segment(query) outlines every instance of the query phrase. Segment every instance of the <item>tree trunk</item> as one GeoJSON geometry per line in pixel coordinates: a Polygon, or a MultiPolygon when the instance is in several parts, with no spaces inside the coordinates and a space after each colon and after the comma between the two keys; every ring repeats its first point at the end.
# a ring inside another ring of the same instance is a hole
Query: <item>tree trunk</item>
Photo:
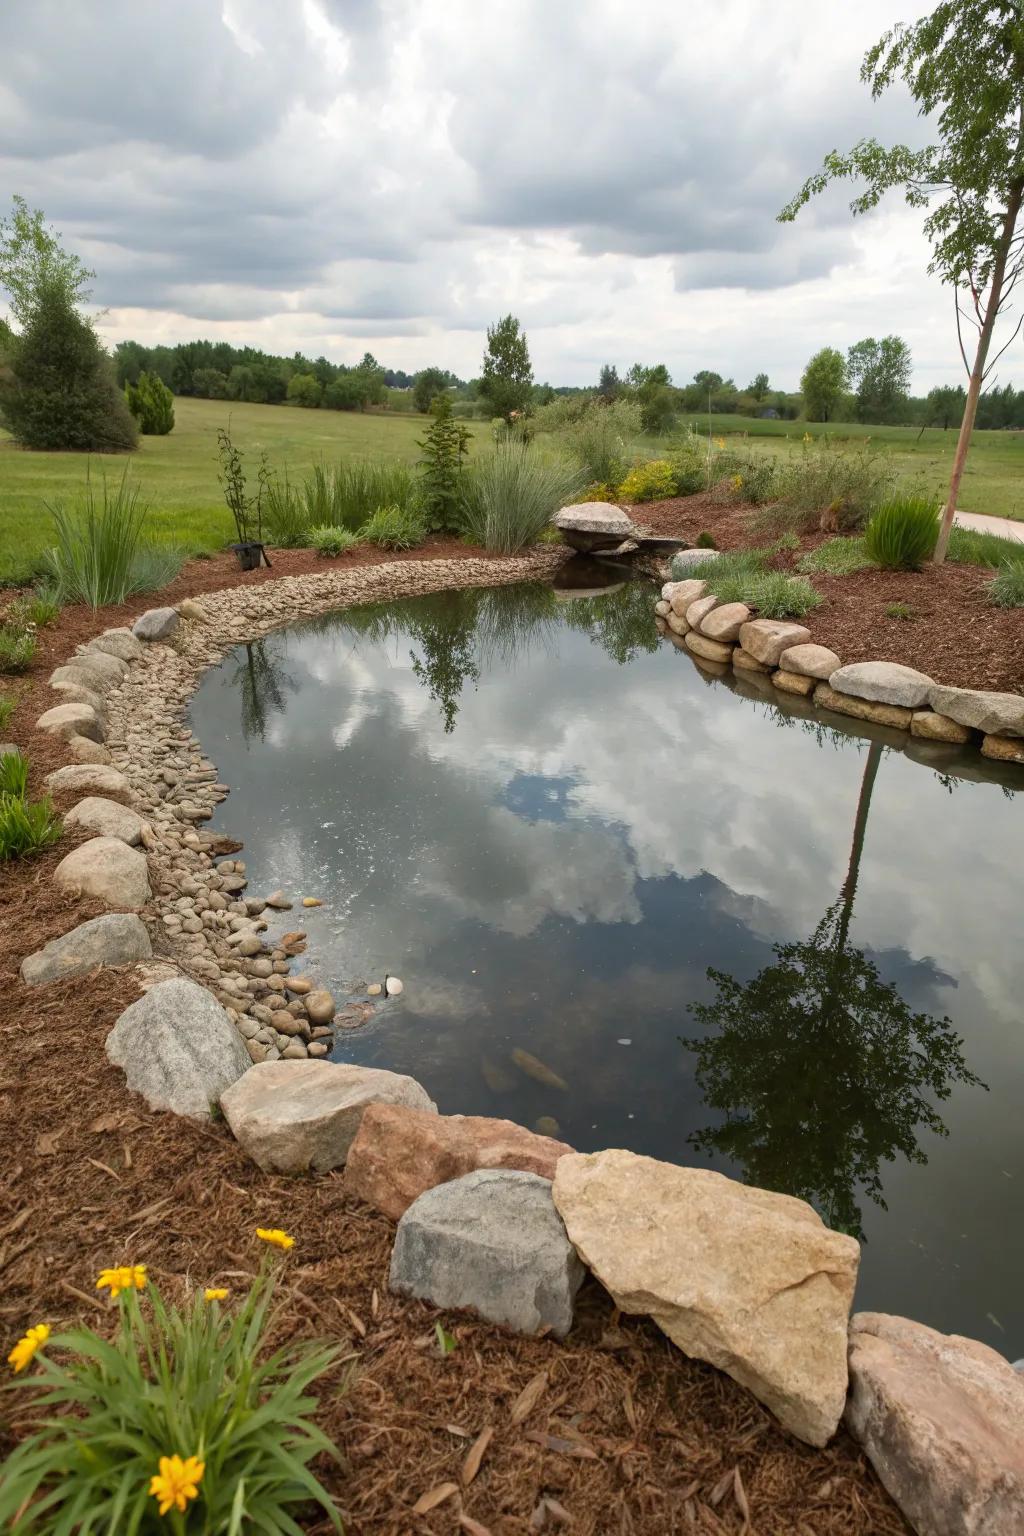
{"type": "Polygon", "coordinates": [[[882,746],[873,741],[869,748],[864,770],[855,819],[849,864],[841,893],[842,906],[838,932],[837,951],[842,951],[847,941],[858,879],[872,793],[882,754],[882,746]]]}
{"type": "Polygon", "coordinates": [[[1024,181],[1019,179],[1011,183],[1007,207],[993,267],[984,321],[981,329],[953,463],[948,496],[943,512],[934,558],[934,564],[941,564],[945,557],[967,455],[973,431],[994,326],[1002,302],[1007,260],[1024,192],[1024,181]]]}

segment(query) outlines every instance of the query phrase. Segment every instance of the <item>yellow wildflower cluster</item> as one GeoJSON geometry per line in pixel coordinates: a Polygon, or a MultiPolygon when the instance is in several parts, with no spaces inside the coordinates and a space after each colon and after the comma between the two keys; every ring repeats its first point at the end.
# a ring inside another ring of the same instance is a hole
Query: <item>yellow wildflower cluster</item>
{"type": "Polygon", "coordinates": [[[109,1289],[112,1300],[124,1291],[144,1289],[147,1283],[146,1265],[137,1264],[110,1268],[102,1270],[96,1282],[96,1289],[109,1289]]]}
{"type": "Polygon", "coordinates": [[[193,1456],[183,1459],[176,1454],[170,1457],[161,1457],[159,1461],[159,1472],[151,1478],[149,1493],[158,1500],[159,1513],[162,1517],[173,1507],[181,1513],[185,1512],[189,1501],[197,1498],[206,1463],[193,1456]]]}
{"type": "Polygon", "coordinates": [[[204,1300],[208,1302],[223,1300],[227,1298],[230,1291],[226,1288],[221,1288],[207,1287],[204,1291],[204,1300]]]}
{"type": "Polygon", "coordinates": [[[739,474],[735,474],[729,479],[733,489],[738,490],[742,488],[743,484],[743,477],[739,474]]]}
{"type": "Polygon", "coordinates": [[[294,1239],[280,1229],[268,1229],[256,1228],[256,1235],[259,1239],[269,1244],[280,1248],[286,1252],[294,1246],[294,1239]]]}
{"type": "Polygon", "coordinates": [[[16,1344],[8,1356],[8,1361],[15,1373],[22,1372],[50,1337],[51,1329],[49,1325],[44,1323],[30,1328],[27,1332],[16,1344]]]}

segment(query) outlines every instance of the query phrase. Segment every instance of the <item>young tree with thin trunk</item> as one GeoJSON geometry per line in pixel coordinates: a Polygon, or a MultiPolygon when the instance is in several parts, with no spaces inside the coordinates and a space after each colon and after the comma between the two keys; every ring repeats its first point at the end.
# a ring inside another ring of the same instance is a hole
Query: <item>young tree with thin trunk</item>
{"type": "Polygon", "coordinates": [[[867,186],[850,204],[854,215],[873,209],[888,190],[902,189],[909,206],[930,210],[923,224],[934,251],[929,269],[954,289],[959,342],[969,385],[935,557],[937,564],[944,559],[982,388],[997,360],[1020,332],[1020,319],[1003,347],[990,359],[994,328],[1024,270],[1024,232],[1017,232],[1024,196],[1024,11],[1019,0],[943,0],[927,18],[891,29],[866,55],[860,72],[876,100],[898,77],[907,85],[923,116],[935,118],[939,142],[917,150],[901,145],[886,149],[873,139],[862,140],[847,155],[833,151],[778,217],[791,222],[810,199],[835,179],[861,179],[867,186]],[[964,342],[964,319],[978,331],[972,363],[964,342]]]}

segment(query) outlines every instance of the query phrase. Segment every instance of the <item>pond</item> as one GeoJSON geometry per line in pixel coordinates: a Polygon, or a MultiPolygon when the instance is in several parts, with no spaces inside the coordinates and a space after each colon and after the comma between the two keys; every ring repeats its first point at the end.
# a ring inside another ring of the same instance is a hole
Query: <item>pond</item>
{"type": "Polygon", "coordinates": [[[987,1341],[1012,1359],[1024,1355],[1024,1188],[1021,877],[1024,776],[968,753],[910,743],[934,762],[912,761],[890,737],[868,741],[798,700],[788,710],[703,672],[653,630],[651,585],[589,565],[562,582],[454,592],[337,612],[235,650],[202,681],[190,721],[232,792],[212,824],[243,840],[252,893],[283,886],[298,904],[272,931],[304,926],[310,947],[300,966],[343,998],[393,973],[406,989],[360,1029],[339,1031],[336,1058],[414,1074],[445,1112],[499,1115],[558,1134],[581,1150],[619,1145],[674,1162],[705,1166],[810,1200],[828,1222],[865,1240],[857,1306],[900,1313],[987,1341]]]}

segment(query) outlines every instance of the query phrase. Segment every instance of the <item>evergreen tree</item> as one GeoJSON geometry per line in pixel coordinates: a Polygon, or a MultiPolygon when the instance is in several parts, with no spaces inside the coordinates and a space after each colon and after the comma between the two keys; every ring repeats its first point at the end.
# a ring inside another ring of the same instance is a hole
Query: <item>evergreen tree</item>
{"type": "Polygon", "coordinates": [[[127,384],[125,394],[129,409],[143,435],[167,435],[174,428],[174,395],[158,376],[143,371],[135,384],[127,384]]]}
{"type": "Polygon", "coordinates": [[[15,347],[9,377],[0,383],[0,409],[11,433],[25,448],[109,452],[131,449],[137,445],[137,428],[121,391],[117,387],[113,368],[89,321],[78,313],[66,285],[56,283],[41,289],[15,347]]]}

